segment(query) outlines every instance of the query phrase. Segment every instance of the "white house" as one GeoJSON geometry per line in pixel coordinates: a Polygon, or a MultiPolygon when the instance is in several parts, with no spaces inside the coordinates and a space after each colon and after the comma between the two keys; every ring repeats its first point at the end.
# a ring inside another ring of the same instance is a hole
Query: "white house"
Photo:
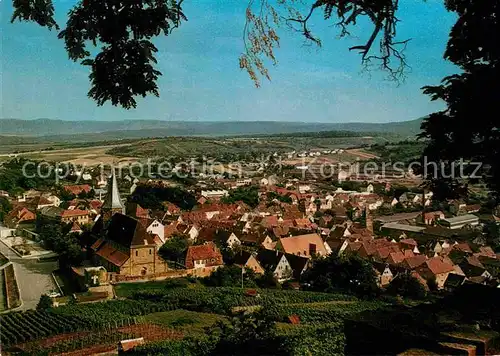
{"type": "Polygon", "coordinates": [[[226,190],[202,190],[201,193],[202,196],[208,199],[213,198],[219,198],[224,197],[228,195],[228,191],[226,190]]]}
{"type": "Polygon", "coordinates": [[[146,229],[147,232],[158,235],[162,243],[166,242],[165,241],[164,234],[165,230],[165,226],[160,222],[156,219],[154,219],[149,225],[146,229]]]}
{"type": "Polygon", "coordinates": [[[194,225],[189,228],[187,234],[188,234],[190,239],[193,240],[195,240],[199,235],[200,229],[195,225],[194,225]]]}
{"type": "Polygon", "coordinates": [[[310,185],[299,185],[298,187],[299,193],[303,194],[311,190],[311,189],[310,185]]]}
{"type": "Polygon", "coordinates": [[[47,200],[49,200],[53,205],[54,206],[59,207],[61,203],[61,199],[60,198],[56,196],[51,194],[52,195],[47,196],[47,200]]]}
{"type": "Polygon", "coordinates": [[[241,242],[234,233],[235,232],[232,232],[226,241],[226,245],[227,244],[229,248],[232,248],[238,245],[241,245],[241,242]]]}
{"type": "Polygon", "coordinates": [[[291,278],[293,272],[291,267],[289,263],[284,254],[282,254],[281,258],[278,263],[274,271],[273,270],[273,275],[276,277],[279,282],[284,281],[291,278]]]}

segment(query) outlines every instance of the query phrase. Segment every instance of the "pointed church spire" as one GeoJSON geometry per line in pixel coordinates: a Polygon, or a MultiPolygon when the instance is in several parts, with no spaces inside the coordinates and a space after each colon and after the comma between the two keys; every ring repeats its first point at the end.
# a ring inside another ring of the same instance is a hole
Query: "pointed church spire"
{"type": "Polygon", "coordinates": [[[102,206],[101,209],[103,212],[107,212],[112,214],[118,212],[125,214],[125,207],[121,200],[118,188],[114,166],[112,169],[111,177],[107,193],[102,206]]]}

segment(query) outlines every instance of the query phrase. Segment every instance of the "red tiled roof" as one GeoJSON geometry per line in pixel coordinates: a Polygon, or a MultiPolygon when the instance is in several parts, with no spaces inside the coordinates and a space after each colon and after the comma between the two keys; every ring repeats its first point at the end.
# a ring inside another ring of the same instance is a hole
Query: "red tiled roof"
{"type": "Polygon", "coordinates": [[[176,232],[178,232],[177,227],[179,224],[178,222],[174,222],[174,223],[167,225],[164,226],[164,239],[168,239],[171,236],[176,232]]]}
{"type": "Polygon", "coordinates": [[[278,220],[277,216],[273,215],[269,216],[265,216],[262,220],[261,225],[262,225],[269,228],[272,227],[277,226],[278,224],[278,220]]]}
{"type": "Polygon", "coordinates": [[[454,271],[454,269],[453,265],[446,262],[444,262],[438,257],[433,257],[425,262],[425,265],[430,272],[435,275],[454,271]]]}
{"type": "Polygon", "coordinates": [[[479,248],[479,250],[478,254],[484,256],[496,257],[496,255],[493,249],[489,246],[483,246],[479,248]]]}
{"type": "Polygon", "coordinates": [[[464,243],[460,243],[453,245],[453,249],[455,249],[464,252],[468,253],[472,253],[473,252],[468,243],[466,242],[462,242],[464,243]]]}
{"type": "Polygon", "coordinates": [[[37,205],[50,205],[54,203],[52,202],[46,198],[42,196],[35,198],[31,201],[37,205]]]}
{"type": "Polygon", "coordinates": [[[424,213],[424,219],[427,220],[434,220],[436,216],[442,216],[444,215],[442,211],[432,211],[434,212],[430,212],[424,213]]]}
{"type": "Polygon", "coordinates": [[[92,189],[89,185],[85,184],[83,185],[70,185],[64,186],[64,189],[68,192],[74,195],[77,195],[83,191],[86,193],[87,193],[92,189]]]}
{"type": "Polygon", "coordinates": [[[95,210],[97,210],[102,206],[102,202],[98,200],[91,200],[89,203],[91,207],[95,210]]]}
{"type": "Polygon", "coordinates": [[[305,218],[300,218],[302,219],[296,219],[294,220],[295,226],[311,226],[312,224],[310,220],[305,218]]]}
{"type": "Polygon", "coordinates": [[[475,204],[471,205],[467,205],[465,208],[466,211],[469,212],[475,212],[480,210],[481,209],[481,205],[479,204],[475,204]]]}
{"type": "Polygon", "coordinates": [[[316,253],[322,256],[326,256],[327,252],[322,239],[321,239],[320,235],[316,233],[309,234],[296,236],[284,238],[279,239],[280,244],[284,251],[284,252],[296,255],[310,257],[310,249],[311,245],[315,245],[316,253]]]}
{"type": "Polygon", "coordinates": [[[171,213],[171,214],[175,214],[180,213],[181,209],[174,204],[169,202],[168,204],[167,202],[167,211],[171,213]]]}
{"type": "Polygon", "coordinates": [[[61,213],[61,217],[64,218],[78,216],[84,216],[89,214],[89,211],[85,210],[75,209],[71,210],[65,210],[61,213]]]}
{"type": "Polygon", "coordinates": [[[414,256],[405,258],[403,263],[408,267],[408,268],[413,269],[423,264],[427,260],[427,256],[423,255],[416,255],[414,256]]]}
{"type": "Polygon", "coordinates": [[[194,268],[194,261],[205,260],[205,266],[211,266],[222,265],[222,257],[220,253],[216,247],[214,243],[207,243],[203,245],[192,246],[188,247],[186,255],[186,268],[194,268]]]}
{"type": "Polygon", "coordinates": [[[105,259],[111,263],[119,267],[123,265],[129,258],[129,256],[123,252],[118,250],[112,246],[108,243],[105,242],[98,250],[96,253],[99,256],[105,259]]]}
{"type": "Polygon", "coordinates": [[[287,226],[275,226],[277,227],[273,227],[273,234],[277,237],[288,236],[289,232],[289,227],[287,226]]]}
{"type": "Polygon", "coordinates": [[[347,248],[346,246],[346,251],[350,252],[354,252],[359,250],[361,248],[362,244],[359,242],[349,242],[347,248]]]}
{"type": "Polygon", "coordinates": [[[393,252],[389,254],[387,261],[389,263],[393,265],[399,264],[405,260],[405,256],[404,255],[401,251],[396,251],[398,252],[393,252]]]}
{"type": "Polygon", "coordinates": [[[139,204],[138,205],[137,203],[135,212],[134,212],[136,217],[141,218],[148,218],[149,216],[149,210],[141,207],[139,204]]]}
{"type": "Polygon", "coordinates": [[[358,254],[363,257],[368,257],[374,254],[376,251],[377,250],[375,244],[374,244],[367,242],[362,242],[362,245],[358,251],[358,254]]]}
{"type": "MultiPolygon", "coordinates": [[[[386,259],[387,258],[392,254],[399,252],[399,250],[397,246],[391,245],[392,246],[387,246],[378,248],[374,254],[376,256],[382,259],[386,259]]],[[[398,263],[400,262],[399,260],[398,263]]]]}
{"type": "Polygon", "coordinates": [[[406,239],[404,239],[400,240],[400,243],[406,245],[412,246],[414,247],[418,245],[416,241],[414,239],[408,238],[406,239]]]}
{"type": "Polygon", "coordinates": [[[75,222],[74,222],[70,231],[74,232],[81,231],[82,231],[80,226],[75,222]]]}

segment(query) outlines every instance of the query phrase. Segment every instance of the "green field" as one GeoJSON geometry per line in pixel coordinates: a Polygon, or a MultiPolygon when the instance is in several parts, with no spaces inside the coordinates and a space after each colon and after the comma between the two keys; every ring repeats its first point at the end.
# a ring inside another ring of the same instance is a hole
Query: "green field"
{"type": "Polygon", "coordinates": [[[248,138],[215,138],[173,137],[158,139],[146,140],[125,146],[110,149],[106,153],[114,156],[135,157],[199,156],[203,155],[209,157],[228,156],[251,157],[252,155],[289,152],[294,151],[344,148],[370,144],[387,141],[381,137],[362,137],[356,136],[354,137],[270,137],[248,138]]]}
{"type": "Polygon", "coordinates": [[[145,316],[143,320],[146,322],[165,326],[181,332],[186,336],[191,335],[191,336],[205,333],[205,329],[214,326],[217,322],[226,320],[225,316],[216,314],[195,312],[184,310],[172,310],[174,311],[161,312],[149,314],[145,316]]]}

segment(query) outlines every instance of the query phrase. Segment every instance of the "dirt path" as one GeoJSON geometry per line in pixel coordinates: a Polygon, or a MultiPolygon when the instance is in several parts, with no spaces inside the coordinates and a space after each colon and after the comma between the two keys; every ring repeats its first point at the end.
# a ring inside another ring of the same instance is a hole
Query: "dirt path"
{"type": "Polygon", "coordinates": [[[379,158],[378,156],[360,149],[348,149],[350,150],[346,150],[346,152],[359,157],[363,159],[372,159],[379,158]]]}
{"type": "MultiPolygon", "coordinates": [[[[15,154],[17,156],[21,155],[40,154],[65,153],[73,153],[74,151],[78,151],[98,149],[103,149],[101,148],[109,149],[117,147],[128,146],[132,144],[126,143],[124,144],[101,145],[95,146],[78,147],[50,150],[40,150],[24,152],[15,154]]],[[[5,154],[0,154],[0,157],[5,157],[14,155],[11,153],[5,154]]]]}

